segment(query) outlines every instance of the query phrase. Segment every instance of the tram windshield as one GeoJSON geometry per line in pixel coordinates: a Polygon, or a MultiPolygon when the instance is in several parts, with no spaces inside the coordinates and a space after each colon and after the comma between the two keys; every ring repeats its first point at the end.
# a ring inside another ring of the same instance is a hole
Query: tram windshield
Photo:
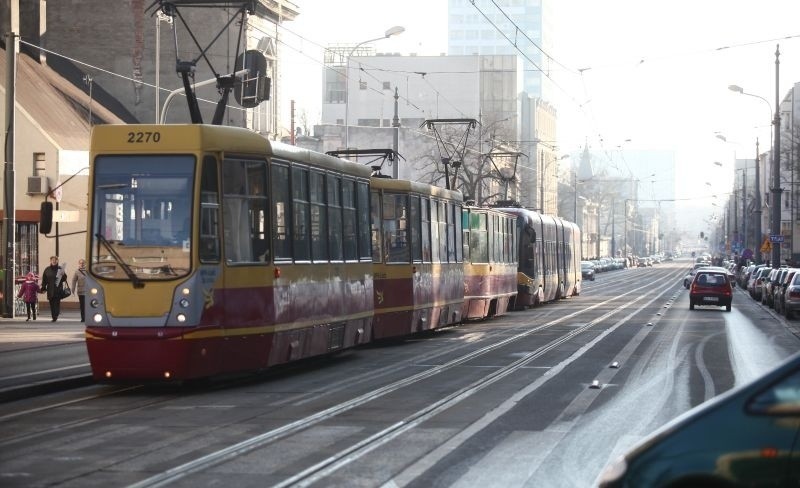
{"type": "Polygon", "coordinates": [[[143,156],[98,156],[95,161],[93,188],[93,208],[90,255],[91,271],[97,276],[109,279],[129,280],[138,286],[142,281],[175,279],[186,275],[190,272],[191,234],[191,216],[195,158],[190,155],[147,155],[143,156]]]}

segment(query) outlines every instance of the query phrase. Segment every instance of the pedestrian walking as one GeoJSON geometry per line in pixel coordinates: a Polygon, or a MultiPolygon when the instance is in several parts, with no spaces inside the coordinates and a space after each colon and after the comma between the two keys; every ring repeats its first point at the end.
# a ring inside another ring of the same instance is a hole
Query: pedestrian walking
{"type": "Polygon", "coordinates": [[[46,293],[47,298],[50,305],[50,309],[53,323],[55,322],[60,314],[60,303],[62,299],[62,287],[66,282],[66,276],[62,267],[58,263],[59,260],[57,256],[50,256],[50,265],[43,271],[42,277],[40,293],[46,293]]]}
{"type": "Polygon", "coordinates": [[[22,298],[26,306],[27,317],[26,321],[31,321],[31,316],[34,321],[36,320],[38,299],[39,286],[37,282],[37,278],[33,272],[29,272],[26,276],[25,281],[21,284],[20,289],[17,295],[17,298],[22,298]]]}
{"type": "Polygon", "coordinates": [[[79,301],[81,322],[85,322],[85,280],[86,276],[85,263],[85,259],[78,259],[78,267],[73,274],[71,284],[72,291],[77,294],[79,301]]]}

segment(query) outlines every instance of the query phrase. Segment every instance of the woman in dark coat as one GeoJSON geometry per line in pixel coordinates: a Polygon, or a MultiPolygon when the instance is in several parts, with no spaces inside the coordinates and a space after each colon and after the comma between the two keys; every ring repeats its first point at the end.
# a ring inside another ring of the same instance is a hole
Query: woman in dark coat
{"type": "Polygon", "coordinates": [[[40,293],[46,293],[50,306],[52,321],[56,321],[60,313],[61,290],[62,284],[66,282],[67,278],[63,268],[58,265],[58,256],[51,256],[50,261],[50,266],[47,267],[42,274],[42,281],[40,293]]]}

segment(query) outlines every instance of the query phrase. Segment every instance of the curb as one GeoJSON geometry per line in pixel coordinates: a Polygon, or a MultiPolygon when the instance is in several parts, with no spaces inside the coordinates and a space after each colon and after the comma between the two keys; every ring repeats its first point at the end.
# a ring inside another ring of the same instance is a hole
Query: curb
{"type": "Polygon", "coordinates": [[[76,375],[53,380],[47,380],[30,384],[15,387],[11,387],[0,390],[0,403],[5,403],[36,396],[68,390],[91,385],[96,383],[91,375],[76,375]]]}

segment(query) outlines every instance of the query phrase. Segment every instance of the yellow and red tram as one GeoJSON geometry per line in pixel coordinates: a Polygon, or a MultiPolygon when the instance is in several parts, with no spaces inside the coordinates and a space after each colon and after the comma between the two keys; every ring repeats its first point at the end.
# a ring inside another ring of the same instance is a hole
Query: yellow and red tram
{"type": "Polygon", "coordinates": [[[87,348],[95,379],[129,379],[190,378],[235,371],[252,370],[366,343],[371,339],[373,308],[373,277],[369,221],[369,168],[325,155],[270,142],[246,129],[198,125],[95,126],[91,146],[87,294],[87,348]]]}

